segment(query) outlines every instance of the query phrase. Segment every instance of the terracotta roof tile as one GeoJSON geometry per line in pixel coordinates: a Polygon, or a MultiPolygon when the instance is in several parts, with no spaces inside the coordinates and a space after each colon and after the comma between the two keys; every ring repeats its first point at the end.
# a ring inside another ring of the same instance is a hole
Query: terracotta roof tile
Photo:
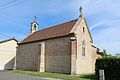
{"type": "Polygon", "coordinates": [[[69,35],[69,33],[77,21],[79,19],[77,19],[75,20],[61,24],[51,27],[45,29],[35,32],[34,33],[30,35],[26,38],[20,43],[18,44],[22,44],[36,41],[43,40],[51,38],[59,37],[62,36],[69,35]]]}

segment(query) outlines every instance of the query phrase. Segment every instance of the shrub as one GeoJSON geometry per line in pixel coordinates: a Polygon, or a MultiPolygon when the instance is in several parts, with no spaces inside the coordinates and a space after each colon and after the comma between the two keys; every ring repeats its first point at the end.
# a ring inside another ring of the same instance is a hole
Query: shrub
{"type": "Polygon", "coordinates": [[[120,80],[120,58],[112,57],[110,57],[108,58],[97,59],[96,62],[96,76],[97,80],[99,80],[99,70],[104,70],[105,76],[105,80],[120,80]]]}

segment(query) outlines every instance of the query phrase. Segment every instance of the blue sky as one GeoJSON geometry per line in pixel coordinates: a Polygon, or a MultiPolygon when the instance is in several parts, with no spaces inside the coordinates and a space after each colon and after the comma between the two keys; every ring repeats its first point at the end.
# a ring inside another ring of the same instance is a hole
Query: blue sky
{"type": "MultiPolygon", "coordinates": [[[[34,16],[38,16],[37,21],[39,25],[39,29],[42,29],[58,24],[68,21],[75,20],[73,19],[79,18],[79,8],[82,4],[84,11],[84,16],[85,16],[90,29],[94,40],[94,44],[102,49],[106,49],[107,51],[108,52],[113,54],[120,53],[120,36],[119,38],[120,30],[120,10],[119,12],[120,6],[120,1],[118,0],[117,1],[111,0],[107,1],[109,0],[73,0],[18,0],[15,2],[10,4],[3,7],[0,7],[0,33],[3,33],[12,37],[16,37],[17,39],[21,41],[22,40],[29,34],[31,23],[34,19],[34,16]]],[[[0,6],[1,5],[13,0],[1,0],[0,2],[0,6]]],[[[0,40],[8,39],[7,38],[7,37],[0,35],[0,40]]]]}

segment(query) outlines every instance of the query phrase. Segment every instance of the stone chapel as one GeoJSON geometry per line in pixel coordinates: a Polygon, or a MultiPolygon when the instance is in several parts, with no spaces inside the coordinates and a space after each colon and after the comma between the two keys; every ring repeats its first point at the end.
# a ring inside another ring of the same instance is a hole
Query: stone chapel
{"type": "Polygon", "coordinates": [[[38,30],[39,24],[35,21],[31,23],[31,31],[30,35],[25,38],[22,42],[18,43],[16,58],[16,69],[21,70],[27,70],[43,72],[48,72],[63,73],[67,73],[75,75],[78,74],[82,74],[91,73],[95,72],[95,63],[97,56],[97,49],[93,44],[93,39],[86,21],[84,16],[82,12],[82,7],[80,10],[81,13],[79,18],[74,20],[70,21],[60,24],[47,28],[42,30],[38,30]]]}

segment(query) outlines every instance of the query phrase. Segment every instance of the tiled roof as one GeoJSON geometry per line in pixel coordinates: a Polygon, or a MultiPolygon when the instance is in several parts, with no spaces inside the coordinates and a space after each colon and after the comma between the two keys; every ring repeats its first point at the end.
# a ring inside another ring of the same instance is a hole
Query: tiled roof
{"type": "Polygon", "coordinates": [[[26,38],[20,43],[18,44],[22,44],[36,41],[48,39],[57,37],[69,35],[70,32],[74,26],[78,19],[71,21],[61,24],[51,27],[38,31],[33,33],[26,38]]]}

